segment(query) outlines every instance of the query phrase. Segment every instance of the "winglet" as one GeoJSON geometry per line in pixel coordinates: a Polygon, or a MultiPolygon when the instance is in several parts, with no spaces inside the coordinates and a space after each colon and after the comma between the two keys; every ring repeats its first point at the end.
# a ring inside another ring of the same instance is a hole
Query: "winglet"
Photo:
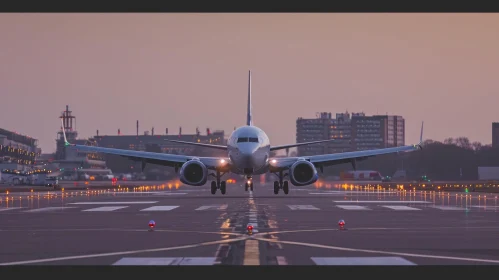
{"type": "Polygon", "coordinates": [[[64,144],[65,146],[69,146],[71,145],[67,140],[66,136],[65,131],[63,120],[61,117],[61,125],[62,125],[61,127],[65,143],[64,144]]]}
{"type": "Polygon", "coordinates": [[[251,70],[249,71],[248,82],[248,91],[247,110],[247,126],[252,126],[253,124],[252,118],[251,97],[251,70]]]}
{"type": "Polygon", "coordinates": [[[423,120],[421,127],[420,137],[420,141],[417,146],[420,148],[418,149],[420,149],[424,148],[422,147],[423,143],[423,132],[424,122],[423,120]]]}

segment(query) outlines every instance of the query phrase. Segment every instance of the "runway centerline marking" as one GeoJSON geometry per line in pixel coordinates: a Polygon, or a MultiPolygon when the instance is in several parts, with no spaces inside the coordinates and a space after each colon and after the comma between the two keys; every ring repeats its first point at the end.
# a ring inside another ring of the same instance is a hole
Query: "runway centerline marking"
{"type": "MultiPolygon", "coordinates": [[[[260,260],[259,241],[252,239],[248,239],[245,241],[244,250],[243,265],[260,265],[260,260]]],[[[249,190],[249,196],[248,201],[249,209],[248,214],[252,214],[252,212],[256,212],[257,210],[254,200],[253,195],[253,191],[249,190]]],[[[249,225],[253,226],[253,232],[256,233],[258,232],[258,224],[257,220],[251,221],[250,219],[250,223],[248,223],[248,227],[249,225]]]]}
{"type": "MultiPolygon", "coordinates": [[[[302,246],[311,247],[341,251],[359,252],[368,253],[403,256],[408,257],[414,257],[427,258],[440,259],[455,260],[472,262],[495,263],[499,264],[499,260],[471,258],[459,257],[444,256],[436,255],[418,254],[397,252],[375,250],[359,249],[343,247],[332,246],[301,242],[285,241],[279,240],[278,242],[285,244],[295,245],[302,246]]],[[[265,241],[269,241],[272,239],[263,238],[259,238],[255,237],[256,240],[265,241]]]]}

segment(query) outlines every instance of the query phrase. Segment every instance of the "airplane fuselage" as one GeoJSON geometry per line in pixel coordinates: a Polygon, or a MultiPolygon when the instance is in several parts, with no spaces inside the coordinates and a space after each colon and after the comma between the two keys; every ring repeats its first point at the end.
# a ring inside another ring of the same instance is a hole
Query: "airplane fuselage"
{"type": "Polygon", "coordinates": [[[231,172],[238,174],[243,174],[248,176],[264,174],[268,171],[270,151],[270,142],[268,137],[263,130],[255,126],[244,126],[238,128],[231,133],[227,143],[228,155],[232,163],[232,168],[231,172]]]}

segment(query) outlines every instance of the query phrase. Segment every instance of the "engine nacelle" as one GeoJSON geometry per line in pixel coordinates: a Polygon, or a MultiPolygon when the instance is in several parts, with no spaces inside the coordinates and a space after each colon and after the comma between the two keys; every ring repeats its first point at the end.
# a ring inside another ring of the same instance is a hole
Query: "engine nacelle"
{"type": "Polygon", "coordinates": [[[202,162],[198,160],[190,160],[182,165],[179,173],[180,181],[185,184],[193,186],[200,186],[206,184],[208,177],[208,170],[206,166],[202,162]]]}
{"type": "Polygon", "coordinates": [[[290,167],[289,171],[289,175],[291,183],[295,186],[302,186],[309,185],[314,183],[319,179],[318,174],[316,169],[314,165],[308,161],[304,160],[301,160],[296,162],[290,167]]]}

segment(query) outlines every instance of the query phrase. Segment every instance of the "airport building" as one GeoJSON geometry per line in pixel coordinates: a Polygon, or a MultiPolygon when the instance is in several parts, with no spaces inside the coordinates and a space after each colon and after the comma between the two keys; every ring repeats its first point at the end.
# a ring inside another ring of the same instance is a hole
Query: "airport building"
{"type": "Polygon", "coordinates": [[[492,123],[492,147],[495,148],[499,148],[499,122],[496,122],[492,123]]]}
{"type": "Polygon", "coordinates": [[[302,156],[363,150],[400,146],[405,145],[405,121],[401,116],[379,115],[371,116],[367,116],[363,113],[339,113],[333,118],[331,113],[323,112],[317,114],[315,119],[310,119],[298,118],[296,122],[296,143],[329,139],[335,139],[335,141],[322,144],[309,145],[298,147],[298,154],[302,156]]]}
{"type": "Polygon", "coordinates": [[[35,163],[36,157],[41,154],[41,149],[37,147],[38,140],[31,137],[7,130],[3,129],[0,129],[0,170],[8,169],[13,170],[26,171],[31,170],[32,165],[35,163]]]}

